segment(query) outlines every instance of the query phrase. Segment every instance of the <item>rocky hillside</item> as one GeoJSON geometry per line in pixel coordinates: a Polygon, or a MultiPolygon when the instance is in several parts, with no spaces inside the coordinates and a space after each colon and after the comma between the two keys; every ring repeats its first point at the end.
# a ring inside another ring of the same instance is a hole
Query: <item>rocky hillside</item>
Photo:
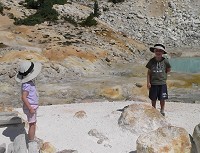
{"type": "MultiPolygon", "coordinates": [[[[166,45],[172,47],[182,47],[195,46],[199,47],[200,37],[200,32],[199,34],[200,26],[200,11],[199,9],[200,5],[200,1],[196,0],[184,0],[180,1],[176,0],[131,0],[121,3],[114,4],[112,3],[108,3],[105,1],[98,1],[102,9],[102,14],[99,18],[118,31],[122,32],[126,34],[132,38],[140,41],[146,44],[154,44],[161,36],[166,45]]],[[[86,4],[91,5],[91,1],[86,4]]]]}
{"type": "Polygon", "coordinates": [[[38,78],[40,85],[39,89],[43,99],[41,99],[43,104],[50,104],[72,102],[89,101],[94,98],[97,101],[104,99],[112,100],[143,99],[147,92],[144,83],[146,71],[144,65],[152,55],[148,48],[156,42],[162,42],[169,48],[169,54],[179,56],[184,52],[173,52],[174,47],[196,47],[195,56],[199,56],[199,52],[200,36],[199,31],[200,27],[199,6],[199,1],[160,1],[132,0],[114,4],[115,3],[99,0],[98,2],[101,15],[95,19],[98,25],[90,27],[72,24],[86,18],[94,11],[94,1],[84,0],[70,1],[63,5],[54,4],[53,8],[59,13],[58,20],[55,22],[46,21],[35,26],[15,25],[14,18],[23,19],[35,13],[36,9],[27,9],[21,0],[1,0],[0,6],[1,10],[0,19],[0,75],[1,89],[2,104],[6,99],[9,103],[19,105],[20,99],[16,99],[16,95],[19,95],[18,86],[13,78],[16,73],[19,60],[24,59],[43,62],[43,69],[38,78]]]}

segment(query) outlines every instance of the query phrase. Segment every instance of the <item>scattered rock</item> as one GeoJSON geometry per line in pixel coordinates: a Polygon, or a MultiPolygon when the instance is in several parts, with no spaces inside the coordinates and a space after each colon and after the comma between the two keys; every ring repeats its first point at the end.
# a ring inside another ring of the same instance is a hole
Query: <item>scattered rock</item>
{"type": "Polygon", "coordinates": [[[171,126],[167,126],[165,127],[161,127],[154,131],[140,135],[138,139],[137,140],[137,153],[163,153],[161,152],[169,153],[173,152],[182,153],[190,153],[191,147],[191,145],[189,135],[185,129],[183,128],[171,126]]]}
{"type": "Polygon", "coordinates": [[[137,17],[140,19],[144,19],[144,16],[141,14],[137,14],[137,17]]]}
{"type": "Polygon", "coordinates": [[[93,129],[91,130],[87,133],[91,136],[95,136],[94,137],[98,138],[98,139],[97,143],[100,144],[101,144],[105,141],[108,141],[108,138],[101,133],[96,130],[97,129],[93,129]]]}
{"type": "Polygon", "coordinates": [[[81,119],[87,117],[86,112],[82,110],[83,111],[79,111],[75,113],[74,117],[81,119]]]}
{"type": "Polygon", "coordinates": [[[110,59],[106,57],[105,61],[106,60],[108,62],[112,61],[110,59]]]}
{"type": "Polygon", "coordinates": [[[140,134],[152,131],[158,129],[156,128],[167,126],[168,124],[166,120],[160,113],[160,112],[151,106],[146,104],[134,104],[127,106],[124,108],[122,113],[118,121],[119,126],[123,128],[124,129],[130,130],[132,132],[136,134],[140,134]]]}
{"type": "Polygon", "coordinates": [[[140,88],[143,86],[141,83],[136,83],[135,85],[140,88]]]}
{"type": "Polygon", "coordinates": [[[13,78],[16,74],[17,73],[13,70],[10,70],[8,74],[10,78],[13,78]]]}
{"type": "Polygon", "coordinates": [[[50,65],[52,69],[53,68],[57,73],[60,73],[60,70],[58,65],[53,63],[50,65]]]}
{"type": "Polygon", "coordinates": [[[1,69],[0,74],[0,75],[4,75],[8,72],[4,69],[1,69]]]}
{"type": "Polygon", "coordinates": [[[42,36],[44,37],[42,38],[47,38],[51,36],[47,34],[46,34],[42,36]]]}
{"type": "Polygon", "coordinates": [[[58,153],[78,153],[78,151],[76,150],[65,150],[57,152],[58,153]]]}

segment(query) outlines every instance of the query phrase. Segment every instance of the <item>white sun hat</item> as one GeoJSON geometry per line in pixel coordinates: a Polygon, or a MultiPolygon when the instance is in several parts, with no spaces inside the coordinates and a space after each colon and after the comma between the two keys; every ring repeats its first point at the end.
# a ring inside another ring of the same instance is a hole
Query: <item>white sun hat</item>
{"type": "Polygon", "coordinates": [[[167,53],[165,50],[165,46],[161,44],[155,44],[154,47],[150,47],[150,51],[153,52],[154,52],[155,49],[159,49],[164,51],[164,54],[168,54],[167,53]]]}
{"type": "Polygon", "coordinates": [[[18,73],[16,74],[15,79],[17,82],[24,83],[29,81],[37,77],[40,72],[42,67],[41,63],[37,62],[26,61],[22,61],[20,64],[18,73]]]}

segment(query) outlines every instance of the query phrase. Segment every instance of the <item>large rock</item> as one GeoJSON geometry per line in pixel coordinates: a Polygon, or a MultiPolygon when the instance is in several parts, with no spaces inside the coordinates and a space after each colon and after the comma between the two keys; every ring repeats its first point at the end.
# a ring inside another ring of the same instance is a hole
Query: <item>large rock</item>
{"type": "Polygon", "coordinates": [[[118,121],[119,126],[125,129],[129,130],[134,133],[137,134],[145,133],[151,131],[156,130],[157,128],[169,125],[166,120],[160,113],[160,112],[151,106],[146,104],[133,104],[124,108],[122,113],[118,121]]]}
{"type": "Polygon", "coordinates": [[[22,119],[18,117],[18,116],[17,112],[1,112],[0,115],[0,126],[5,125],[18,124],[22,123],[22,119]]]}
{"type": "Polygon", "coordinates": [[[3,116],[10,116],[17,117],[18,116],[18,112],[14,111],[15,112],[0,112],[0,117],[3,116]]]}
{"type": "Polygon", "coordinates": [[[21,134],[17,136],[14,140],[13,145],[14,153],[27,153],[27,151],[26,138],[25,134],[21,134]]]}
{"type": "Polygon", "coordinates": [[[5,153],[6,151],[6,144],[4,143],[5,144],[1,144],[0,147],[0,153],[5,153]]]}
{"type": "Polygon", "coordinates": [[[14,143],[10,143],[8,146],[7,153],[14,153],[13,144],[14,143]]]}
{"type": "Polygon", "coordinates": [[[163,127],[159,128],[156,130],[149,133],[142,134],[137,140],[137,153],[190,153],[191,147],[191,145],[189,135],[185,129],[183,128],[171,126],[165,126],[167,127],[163,127]]]}
{"type": "Polygon", "coordinates": [[[32,141],[34,142],[29,142],[28,147],[28,153],[39,153],[39,151],[38,147],[37,142],[32,141]]]}
{"type": "Polygon", "coordinates": [[[195,142],[196,146],[197,152],[200,153],[200,124],[198,124],[197,126],[196,124],[193,134],[193,141],[195,142]]]}
{"type": "Polygon", "coordinates": [[[47,142],[46,142],[42,145],[41,150],[40,152],[43,153],[56,153],[56,149],[55,148],[51,143],[47,142]]]}

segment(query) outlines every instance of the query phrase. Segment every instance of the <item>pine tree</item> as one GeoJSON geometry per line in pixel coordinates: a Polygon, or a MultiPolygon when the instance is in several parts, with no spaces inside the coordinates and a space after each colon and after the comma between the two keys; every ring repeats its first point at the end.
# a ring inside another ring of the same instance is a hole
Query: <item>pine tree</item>
{"type": "Polygon", "coordinates": [[[98,1],[96,0],[94,3],[94,15],[95,17],[99,17],[100,15],[99,6],[98,5],[98,1]]]}
{"type": "Polygon", "coordinates": [[[4,9],[3,5],[0,1],[0,13],[2,14],[3,13],[3,9],[4,9]]]}

